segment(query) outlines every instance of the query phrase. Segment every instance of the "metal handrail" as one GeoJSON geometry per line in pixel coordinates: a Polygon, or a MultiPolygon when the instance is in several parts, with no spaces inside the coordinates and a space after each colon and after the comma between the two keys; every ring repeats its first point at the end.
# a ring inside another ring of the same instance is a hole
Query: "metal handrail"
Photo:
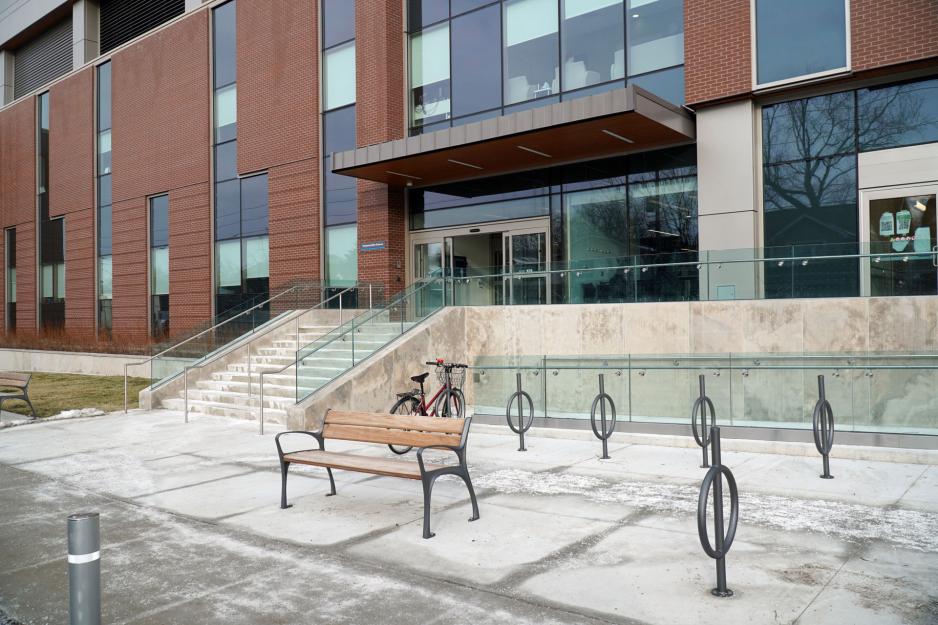
{"type": "MultiPolygon", "coordinates": [[[[184,385],[184,421],[188,424],[188,370],[199,369],[216,360],[244,346],[245,345],[232,345],[209,358],[207,354],[197,364],[185,365],[182,373],[184,385]]],[[[300,312],[294,317],[296,324],[296,341],[299,342],[299,318],[312,311],[319,309],[334,299],[339,298],[339,306],[340,324],[342,319],[342,296],[347,292],[360,287],[356,286],[348,287],[311,307],[300,312]]],[[[251,365],[252,354],[251,347],[253,341],[280,327],[279,324],[268,328],[259,334],[252,334],[251,341],[247,342],[248,352],[248,366],[247,370],[248,384],[248,400],[249,406],[252,398],[251,365]]],[[[369,292],[372,287],[369,283],[369,292]]],[[[371,295],[368,300],[371,301],[371,295]]]]}
{"type": "MultiPolygon", "coordinates": [[[[269,303],[297,289],[304,289],[309,287],[305,285],[295,285],[278,294],[235,315],[175,344],[168,348],[142,361],[128,363],[124,363],[124,412],[128,413],[128,397],[127,388],[129,367],[145,365],[165,354],[176,349],[185,344],[232,321],[269,303]]],[[[305,310],[303,314],[320,306],[335,297],[335,295],[310,308],[305,310]]],[[[369,283],[369,291],[371,286],[369,283]]],[[[349,289],[339,293],[343,293],[349,289]]]]}
{"type": "MultiPolygon", "coordinates": [[[[905,258],[934,256],[938,260],[938,251],[932,250],[917,252],[897,252],[842,254],[786,256],[772,257],[756,257],[745,259],[701,259],[690,261],[685,261],[658,263],[653,262],[591,267],[573,267],[525,272],[505,271],[465,276],[442,276],[444,280],[466,280],[512,276],[524,276],[528,274],[561,274],[579,272],[627,270],[636,269],[682,267],[694,266],[696,268],[703,266],[742,263],[750,264],[755,263],[782,263],[795,261],[836,260],[847,260],[851,259],[900,257],[905,258]]],[[[706,249],[695,253],[707,252],[706,249]]]]}
{"type": "MultiPolygon", "coordinates": [[[[259,432],[262,436],[264,432],[264,376],[280,374],[292,367],[298,367],[300,361],[298,348],[296,357],[294,361],[275,371],[265,371],[260,373],[259,378],[259,398],[260,402],[259,415],[259,432]]],[[[403,293],[394,300],[375,312],[367,321],[374,318],[382,312],[398,304],[406,298],[412,295],[433,282],[434,281],[425,281],[419,288],[403,293]]],[[[339,338],[345,336],[350,332],[355,331],[355,319],[369,313],[363,313],[350,320],[351,327],[330,339],[322,345],[306,354],[303,358],[303,360],[323,347],[332,343],[339,338]]],[[[303,347],[305,348],[322,339],[324,337],[319,338],[303,347]]],[[[339,329],[337,328],[331,331],[325,337],[339,329]]]]}

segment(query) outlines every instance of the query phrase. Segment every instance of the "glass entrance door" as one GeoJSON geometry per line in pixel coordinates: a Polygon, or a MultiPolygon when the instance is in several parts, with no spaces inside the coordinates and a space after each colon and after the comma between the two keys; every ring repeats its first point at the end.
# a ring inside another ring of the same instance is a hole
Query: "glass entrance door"
{"type": "Polygon", "coordinates": [[[550,287],[548,233],[546,227],[527,230],[516,230],[503,233],[503,256],[504,260],[503,291],[505,303],[516,305],[550,304],[550,287]]]}
{"type": "Polygon", "coordinates": [[[938,194],[938,184],[917,187],[869,191],[864,193],[863,219],[869,243],[870,259],[866,267],[865,286],[870,296],[938,295],[938,228],[936,222],[936,198],[938,194]]]}

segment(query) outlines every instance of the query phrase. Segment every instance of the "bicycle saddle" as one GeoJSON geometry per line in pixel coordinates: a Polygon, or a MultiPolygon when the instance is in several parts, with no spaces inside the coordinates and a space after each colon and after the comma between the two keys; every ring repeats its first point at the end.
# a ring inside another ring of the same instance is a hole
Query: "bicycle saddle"
{"type": "Polygon", "coordinates": [[[412,376],[410,379],[415,382],[419,384],[424,382],[429,375],[428,371],[423,373],[415,376],[412,376]]]}

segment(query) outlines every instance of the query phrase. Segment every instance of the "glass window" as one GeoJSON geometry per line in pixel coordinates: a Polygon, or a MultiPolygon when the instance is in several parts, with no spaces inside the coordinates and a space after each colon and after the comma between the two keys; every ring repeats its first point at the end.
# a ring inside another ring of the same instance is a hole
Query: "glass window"
{"type": "Polygon", "coordinates": [[[622,0],[563,0],[563,7],[562,54],[563,60],[563,90],[571,90],[623,78],[625,74],[625,59],[622,0]]]}
{"type": "Polygon", "coordinates": [[[251,236],[268,233],[268,174],[262,174],[241,179],[241,236],[251,236]]]}
{"type": "Polygon", "coordinates": [[[354,41],[347,44],[325,51],[325,86],[324,90],[325,110],[336,108],[355,102],[356,96],[355,43],[354,41]]]}
{"type": "Polygon", "coordinates": [[[150,246],[157,247],[169,245],[168,218],[168,195],[162,195],[150,198],[150,246]]]}
{"type": "Polygon", "coordinates": [[[217,182],[220,182],[237,178],[237,141],[229,141],[215,146],[215,178],[217,182]]]}
{"type": "Polygon", "coordinates": [[[169,247],[158,247],[151,249],[151,295],[164,295],[169,294],[168,286],[169,278],[169,247]]]}
{"type": "Polygon", "coordinates": [[[504,3],[504,51],[505,73],[504,77],[505,105],[559,93],[559,56],[557,0],[510,0],[504,3]]]}
{"type": "Polygon", "coordinates": [[[452,9],[452,13],[454,16],[480,7],[493,2],[497,2],[499,0],[451,0],[452,9]]]}
{"type": "Polygon", "coordinates": [[[40,129],[48,131],[50,127],[49,122],[49,92],[46,92],[38,96],[39,115],[40,129]]]}
{"type": "Polygon", "coordinates": [[[214,9],[213,32],[213,39],[214,87],[218,88],[235,82],[236,76],[237,49],[236,40],[236,4],[234,0],[214,9]]]}
{"type": "Polygon", "coordinates": [[[861,151],[891,148],[938,141],[938,78],[922,81],[858,90],[858,101],[859,147],[861,151]]]}
{"type": "Polygon", "coordinates": [[[683,0],[629,0],[627,12],[629,50],[628,57],[629,75],[632,76],[684,63],[683,0]]]}
{"type": "Polygon", "coordinates": [[[764,167],[764,234],[766,247],[810,244],[849,243],[858,241],[856,157],[850,156],[813,159],[764,167]]]}
{"type": "Polygon", "coordinates": [[[356,148],[356,106],[351,106],[323,114],[324,134],[323,141],[325,154],[328,155],[337,152],[356,148]]]}
{"type": "Polygon", "coordinates": [[[845,0],[789,0],[782,2],[775,0],[756,0],[756,28],[757,82],[763,84],[839,69],[846,67],[846,17],[845,0]]]}
{"type": "Polygon", "coordinates": [[[112,252],[112,209],[111,205],[108,205],[99,207],[98,216],[98,255],[110,255],[112,252]]]}
{"type": "Polygon", "coordinates": [[[772,163],[855,152],[854,92],[844,92],[781,103],[763,108],[763,162],[772,163]]]}
{"type": "Polygon", "coordinates": [[[357,213],[357,179],[332,173],[331,168],[331,153],[355,148],[356,134],[355,120],[356,110],[355,105],[324,113],[324,134],[323,139],[325,155],[323,163],[325,191],[324,197],[325,217],[325,225],[355,222],[357,213]]]}
{"type": "Polygon", "coordinates": [[[7,299],[8,303],[16,303],[16,268],[13,267],[8,268],[7,285],[7,299]]]}
{"type": "Polygon", "coordinates": [[[452,116],[461,116],[501,106],[501,42],[500,8],[497,4],[454,19],[451,23],[452,35],[452,116]]]}
{"type": "Polygon", "coordinates": [[[697,227],[697,178],[685,178],[629,185],[629,214],[631,234],[634,247],[632,253],[638,255],[669,253],[696,250],[698,242],[697,227]]]}
{"type": "Polygon", "coordinates": [[[61,263],[54,264],[55,280],[55,299],[61,300],[65,300],[65,262],[61,263]]]}
{"type": "Polygon", "coordinates": [[[215,142],[219,143],[237,138],[236,137],[237,107],[237,86],[233,84],[215,91],[215,142]]]}
{"type": "Polygon", "coordinates": [[[243,240],[243,247],[245,276],[246,280],[269,277],[269,246],[268,237],[258,237],[243,240]]]}
{"type": "Polygon", "coordinates": [[[98,191],[99,205],[103,206],[112,204],[112,192],[111,175],[109,174],[98,177],[98,191]]]}
{"type": "Polygon", "coordinates": [[[327,48],[339,43],[355,38],[355,2],[350,0],[323,0],[323,47],[327,48]]]}
{"type": "Polygon", "coordinates": [[[98,131],[106,130],[111,128],[111,64],[108,62],[98,66],[98,131]]]}
{"type": "Polygon", "coordinates": [[[223,241],[216,243],[216,284],[219,289],[229,288],[233,287],[237,289],[241,288],[241,240],[232,240],[230,241],[223,241]]]}
{"type": "Polygon", "coordinates": [[[108,255],[99,257],[98,264],[98,299],[112,299],[112,256],[108,255]]]}
{"type": "Polygon", "coordinates": [[[357,225],[349,225],[326,228],[326,272],[327,280],[330,286],[340,286],[354,283],[357,279],[357,225]]]}
{"type": "Polygon", "coordinates": [[[418,30],[422,27],[436,22],[449,17],[449,2],[446,0],[408,0],[408,26],[410,31],[418,30]]]}
{"type": "Polygon", "coordinates": [[[51,299],[53,296],[53,278],[54,266],[51,264],[44,264],[41,268],[41,297],[45,299],[51,299]]]}
{"type": "MultiPolygon", "coordinates": [[[[572,268],[587,266],[587,262],[595,266],[615,265],[620,259],[629,255],[629,245],[625,186],[619,186],[573,193],[563,194],[564,239],[566,247],[566,259],[572,268]]],[[[594,286],[595,279],[602,277],[597,274],[589,273],[579,277],[571,276],[571,281],[578,283],[571,286],[571,296],[576,301],[591,301],[586,297],[594,286]]]]}
{"type": "Polygon", "coordinates": [[[236,179],[216,184],[215,210],[216,240],[235,238],[240,236],[240,181],[236,179]]]}
{"type": "Polygon", "coordinates": [[[111,130],[102,131],[98,136],[98,175],[111,173],[111,130]]]}
{"type": "Polygon", "coordinates": [[[685,104],[684,91],[684,67],[682,66],[631,78],[629,82],[673,103],[680,105],[685,104]]]}
{"type": "Polygon", "coordinates": [[[413,123],[422,125],[450,117],[450,45],[448,24],[442,24],[423,31],[411,37],[411,69],[412,113],[413,123]]]}

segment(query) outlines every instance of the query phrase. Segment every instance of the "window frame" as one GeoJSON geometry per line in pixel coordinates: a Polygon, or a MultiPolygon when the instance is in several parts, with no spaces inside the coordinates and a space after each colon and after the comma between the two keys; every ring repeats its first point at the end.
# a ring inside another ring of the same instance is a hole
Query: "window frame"
{"type": "Polygon", "coordinates": [[[845,8],[845,66],[813,73],[764,83],[758,83],[758,51],[757,28],[757,0],[750,0],[750,24],[751,82],[753,91],[757,93],[783,86],[812,82],[849,73],[852,69],[852,38],[850,0],[843,0],[845,8]]]}

